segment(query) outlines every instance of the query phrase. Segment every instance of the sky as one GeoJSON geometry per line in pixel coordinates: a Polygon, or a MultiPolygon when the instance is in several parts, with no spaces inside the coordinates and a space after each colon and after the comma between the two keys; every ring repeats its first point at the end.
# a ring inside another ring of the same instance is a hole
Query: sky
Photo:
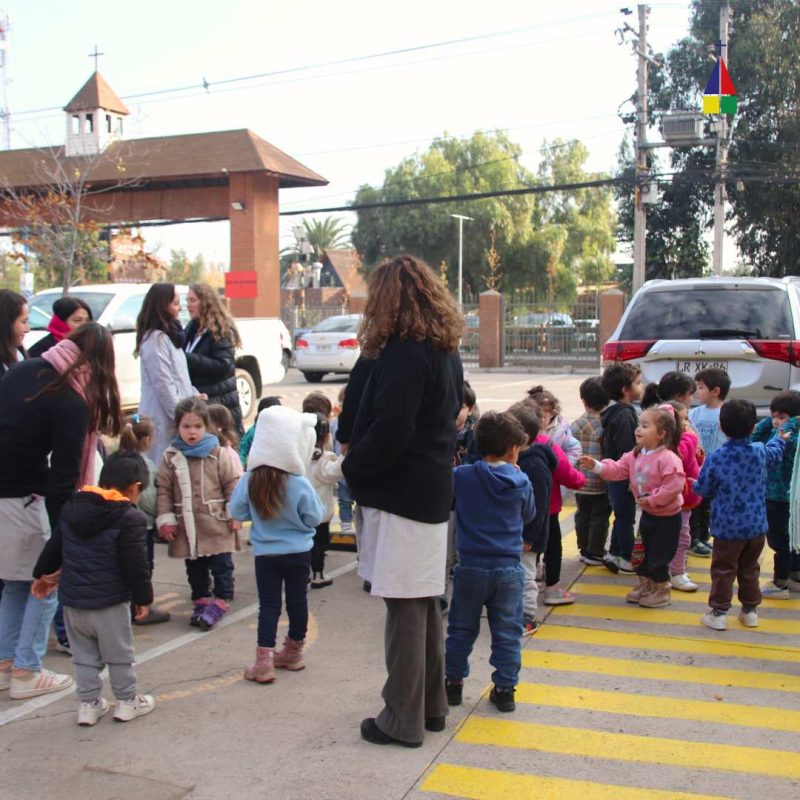
{"type": "MultiPolygon", "coordinates": [[[[558,4],[541,0],[405,0],[404,4],[346,0],[333,3],[320,0],[226,0],[139,0],[135,5],[114,0],[0,0],[9,20],[6,72],[12,148],[62,144],[66,125],[61,109],[92,74],[94,45],[102,52],[98,69],[130,109],[126,138],[248,128],[328,179],[329,186],[280,190],[281,211],[346,204],[361,184],[381,185],[385,170],[426,147],[441,134],[470,136],[475,130],[503,129],[523,148],[522,164],[535,171],[544,139],[580,139],[590,151],[589,170],[612,171],[625,129],[617,110],[631,111],[628,99],[636,89],[636,61],[629,46],[620,46],[614,33],[625,21],[637,28],[636,4],[630,16],[621,15],[622,0],[562,0],[558,4]],[[400,50],[407,51],[374,58],[368,56],[400,50]]],[[[147,245],[165,259],[172,248],[227,264],[230,258],[227,222],[144,229],[147,245]]],[[[689,1],[650,3],[649,42],[660,53],[688,32],[689,1]]],[[[291,245],[298,216],[281,219],[281,246],[291,245]]]]}

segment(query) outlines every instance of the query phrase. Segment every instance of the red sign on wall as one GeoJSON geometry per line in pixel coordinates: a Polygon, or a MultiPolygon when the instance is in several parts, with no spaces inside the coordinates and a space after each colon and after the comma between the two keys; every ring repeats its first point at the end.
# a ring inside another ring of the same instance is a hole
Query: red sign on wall
{"type": "Polygon", "coordinates": [[[225,274],[225,294],[226,298],[239,299],[249,299],[256,298],[258,285],[257,276],[257,271],[230,271],[225,274]]]}

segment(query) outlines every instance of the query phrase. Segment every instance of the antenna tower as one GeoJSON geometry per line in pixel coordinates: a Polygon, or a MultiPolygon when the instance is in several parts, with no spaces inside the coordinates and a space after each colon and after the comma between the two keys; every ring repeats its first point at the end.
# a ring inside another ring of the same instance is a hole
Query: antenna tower
{"type": "Polygon", "coordinates": [[[3,129],[3,141],[5,149],[11,149],[11,116],[8,103],[8,77],[7,66],[8,34],[10,30],[10,25],[8,14],[4,11],[0,11],[0,123],[3,129]]]}

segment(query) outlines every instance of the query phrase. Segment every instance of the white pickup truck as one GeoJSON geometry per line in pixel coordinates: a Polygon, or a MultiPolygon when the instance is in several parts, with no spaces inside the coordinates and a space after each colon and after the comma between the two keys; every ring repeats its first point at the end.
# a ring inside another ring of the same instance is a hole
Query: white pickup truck
{"type": "MultiPolygon", "coordinates": [[[[138,362],[134,357],[136,320],[150,284],[114,283],[71,287],[70,293],[86,302],[92,310],[93,319],[109,328],[114,338],[117,377],[123,409],[129,410],[137,408],[140,397],[140,371],[138,362]]],[[[291,336],[282,321],[276,318],[250,318],[235,320],[242,340],[242,348],[236,351],[236,375],[244,423],[248,425],[254,420],[263,385],[280,382],[284,377],[292,356],[291,336]]],[[[52,313],[52,303],[62,295],[61,289],[48,289],[33,295],[29,300],[31,332],[26,336],[25,344],[28,348],[45,335],[52,313]]],[[[181,299],[181,322],[187,324],[186,298],[189,286],[175,286],[181,299]]]]}

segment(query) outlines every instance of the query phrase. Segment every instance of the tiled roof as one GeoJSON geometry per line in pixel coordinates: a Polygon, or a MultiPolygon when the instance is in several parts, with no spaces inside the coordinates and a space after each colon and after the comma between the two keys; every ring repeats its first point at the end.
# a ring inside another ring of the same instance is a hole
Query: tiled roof
{"type": "Polygon", "coordinates": [[[67,105],[63,110],[67,112],[83,111],[97,109],[101,109],[121,114],[129,114],[129,110],[102,76],[99,72],[95,72],[67,105]]]}
{"type": "Polygon", "coordinates": [[[17,188],[40,187],[50,184],[56,169],[63,169],[66,175],[91,163],[90,181],[99,185],[133,181],[169,183],[179,186],[188,181],[204,179],[226,180],[230,173],[262,172],[278,175],[280,188],[327,185],[327,180],[247,129],[116,141],[109,144],[103,154],[92,163],[92,157],[65,158],[63,147],[41,149],[37,148],[0,151],[0,190],[3,184],[17,188]]]}
{"type": "Polygon", "coordinates": [[[324,257],[333,266],[348,294],[363,292],[367,290],[366,282],[360,272],[361,261],[357,251],[353,249],[331,249],[324,251],[324,257]]]}

